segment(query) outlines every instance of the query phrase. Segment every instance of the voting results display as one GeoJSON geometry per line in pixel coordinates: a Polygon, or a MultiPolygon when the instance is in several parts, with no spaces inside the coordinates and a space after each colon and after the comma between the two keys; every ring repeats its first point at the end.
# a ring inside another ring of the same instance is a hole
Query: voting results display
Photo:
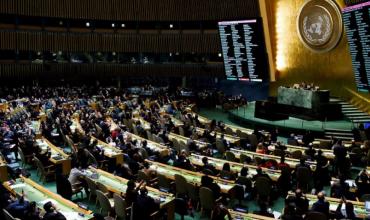
{"type": "Polygon", "coordinates": [[[265,82],[269,80],[268,65],[268,58],[264,38],[262,20],[263,19],[257,18],[255,19],[232,21],[224,21],[218,22],[219,32],[220,36],[226,76],[228,80],[234,80],[258,82],[265,82]]]}
{"type": "Polygon", "coordinates": [[[355,76],[357,87],[359,91],[368,92],[370,91],[370,26],[370,1],[368,1],[363,3],[350,6],[343,9],[343,18],[349,45],[352,59],[352,65],[355,76]]]}

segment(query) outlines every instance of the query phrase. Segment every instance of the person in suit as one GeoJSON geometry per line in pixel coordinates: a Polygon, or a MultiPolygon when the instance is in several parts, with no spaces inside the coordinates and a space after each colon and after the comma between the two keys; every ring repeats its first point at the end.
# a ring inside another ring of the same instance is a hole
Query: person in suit
{"type": "Polygon", "coordinates": [[[43,207],[46,213],[45,214],[43,217],[43,220],[66,220],[65,216],[59,212],[58,212],[56,208],[52,202],[46,202],[43,207]]]}
{"type": "Polygon", "coordinates": [[[301,216],[307,212],[309,207],[309,201],[303,194],[301,189],[296,189],[295,194],[291,196],[290,196],[286,199],[286,203],[289,204],[294,204],[295,206],[295,213],[301,216]]]}
{"type": "Polygon", "coordinates": [[[329,216],[329,206],[330,206],[329,202],[325,200],[325,196],[324,192],[319,192],[317,195],[318,202],[317,200],[312,206],[311,211],[314,211],[322,213],[326,215],[327,216],[329,216]]]}
{"type": "Polygon", "coordinates": [[[148,195],[148,191],[145,186],[140,189],[140,194],[137,198],[133,205],[133,212],[134,212],[133,216],[133,220],[150,219],[150,215],[156,211],[159,210],[159,202],[156,202],[153,198],[148,195]]]}
{"type": "Polygon", "coordinates": [[[212,171],[212,172],[214,175],[217,174],[217,171],[215,167],[211,164],[209,164],[208,159],[207,157],[203,157],[202,159],[203,167],[203,172],[204,170],[208,170],[212,171]]]}
{"type": "Polygon", "coordinates": [[[347,202],[344,198],[342,198],[338,205],[335,213],[336,217],[336,219],[344,219],[355,220],[357,219],[355,214],[354,211],[354,206],[351,202],[347,202]],[[343,206],[344,204],[344,208],[343,206]]]}
{"type": "Polygon", "coordinates": [[[256,178],[263,177],[267,178],[270,182],[271,183],[273,182],[269,175],[265,173],[264,174],[261,167],[257,167],[256,172],[258,173],[253,176],[253,181],[255,181],[258,179],[256,178]]]}

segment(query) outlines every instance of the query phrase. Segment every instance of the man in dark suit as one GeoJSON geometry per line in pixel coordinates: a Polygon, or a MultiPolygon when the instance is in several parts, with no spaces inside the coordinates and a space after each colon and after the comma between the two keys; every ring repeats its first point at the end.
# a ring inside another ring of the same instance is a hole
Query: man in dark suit
{"type": "Polygon", "coordinates": [[[301,189],[296,189],[295,194],[294,196],[290,196],[286,199],[286,203],[288,204],[290,203],[295,204],[296,208],[296,210],[297,214],[301,215],[301,216],[306,213],[309,207],[309,202],[307,198],[303,195],[301,189]]]}
{"type": "Polygon", "coordinates": [[[317,195],[318,201],[313,204],[311,210],[314,211],[322,213],[326,215],[327,216],[329,216],[329,206],[330,206],[329,202],[325,200],[325,197],[324,192],[319,192],[317,195]]]}
{"type": "Polygon", "coordinates": [[[213,175],[216,175],[217,174],[217,170],[216,169],[213,165],[208,163],[208,159],[207,157],[203,157],[202,159],[203,167],[203,172],[204,170],[208,170],[212,171],[213,175]]]}
{"type": "Polygon", "coordinates": [[[66,220],[65,216],[56,210],[55,206],[51,203],[53,202],[48,202],[44,204],[45,215],[43,216],[43,220],[66,220]]]}
{"type": "Polygon", "coordinates": [[[141,220],[142,219],[150,219],[150,215],[156,211],[159,210],[159,202],[156,202],[152,197],[148,196],[148,192],[146,188],[144,187],[143,186],[140,190],[140,194],[137,198],[133,205],[134,210],[133,211],[133,219],[141,220]]]}
{"type": "Polygon", "coordinates": [[[264,174],[261,167],[257,167],[256,172],[258,173],[253,176],[253,181],[255,181],[258,179],[256,178],[263,177],[267,178],[270,182],[271,183],[273,182],[269,175],[265,173],[264,174]]]}

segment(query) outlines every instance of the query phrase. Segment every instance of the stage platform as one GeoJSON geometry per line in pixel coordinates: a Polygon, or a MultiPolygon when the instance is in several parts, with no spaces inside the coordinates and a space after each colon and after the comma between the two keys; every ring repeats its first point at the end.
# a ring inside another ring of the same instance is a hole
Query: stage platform
{"type": "Polygon", "coordinates": [[[344,120],[326,121],[312,121],[306,120],[290,117],[286,120],[271,121],[254,117],[255,107],[255,102],[249,102],[248,106],[233,110],[229,111],[229,118],[235,123],[237,123],[242,126],[255,127],[255,126],[259,127],[274,128],[276,127],[282,130],[289,130],[292,132],[296,131],[300,132],[308,130],[312,131],[316,133],[320,133],[325,134],[325,131],[330,130],[338,130],[349,131],[354,128],[354,124],[350,121],[344,120]]]}

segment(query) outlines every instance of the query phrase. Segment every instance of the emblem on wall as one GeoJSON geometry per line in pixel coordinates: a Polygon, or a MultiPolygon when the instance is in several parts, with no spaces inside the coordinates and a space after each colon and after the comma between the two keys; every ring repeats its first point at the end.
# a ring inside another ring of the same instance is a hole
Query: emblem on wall
{"type": "Polygon", "coordinates": [[[338,5],[332,0],[309,0],[304,3],[299,12],[297,20],[297,27],[298,35],[302,43],[308,48],[313,51],[318,52],[327,52],[331,50],[336,47],[340,40],[342,36],[343,30],[343,25],[342,20],[341,11],[338,5]]]}

